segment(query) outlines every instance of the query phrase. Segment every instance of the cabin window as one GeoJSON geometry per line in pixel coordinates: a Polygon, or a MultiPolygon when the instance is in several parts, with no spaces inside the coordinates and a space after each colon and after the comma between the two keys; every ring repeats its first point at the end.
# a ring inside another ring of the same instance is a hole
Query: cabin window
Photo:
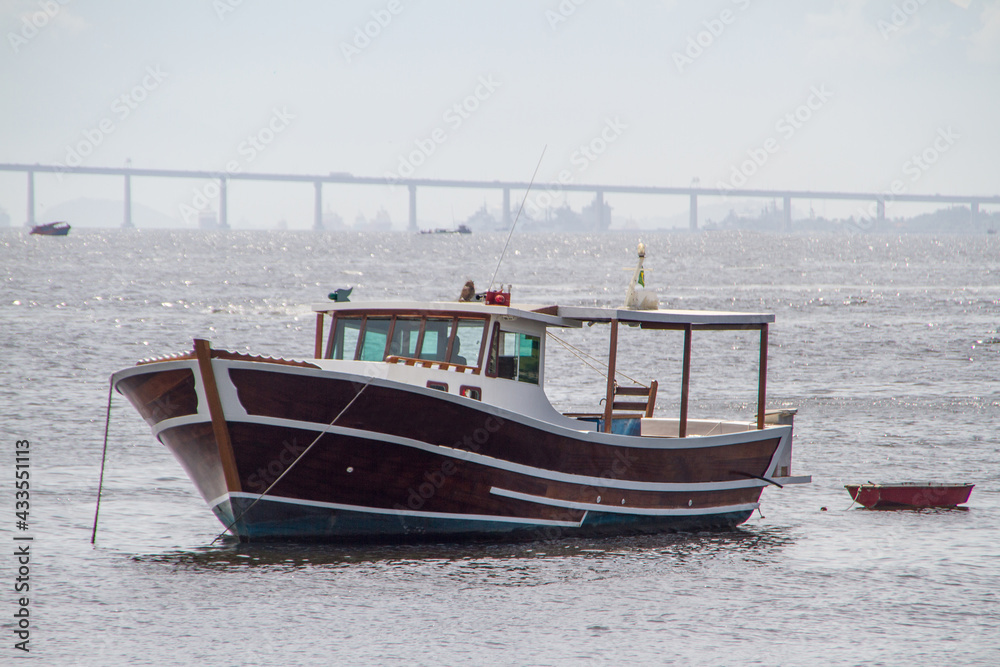
{"type": "Polygon", "coordinates": [[[362,321],[361,317],[350,317],[338,316],[336,319],[336,326],[334,334],[334,343],[331,358],[336,359],[354,359],[356,349],[362,321]]]}
{"type": "Polygon", "coordinates": [[[448,392],[448,384],[444,382],[434,381],[428,381],[425,385],[429,388],[446,392],[448,392]]]}
{"type": "Polygon", "coordinates": [[[416,358],[417,345],[421,328],[422,320],[416,317],[397,317],[395,323],[392,335],[392,341],[390,345],[389,354],[402,357],[411,358],[416,358]]]}
{"type": "Polygon", "coordinates": [[[477,319],[458,319],[455,331],[449,362],[462,365],[475,366],[479,364],[479,353],[482,343],[485,320],[477,319]]]}
{"type": "Polygon", "coordinates": [[[359,359],[363,361],[382,361],[384,358],[391,317],[369,317],[366,321],[363,341],[360,351],[359,359]]]}
{"type": "Polygon", "coordinates": [[[472,399],[477,400],[481,400],[481,388],[465,385],[460,386],[460,395],[472,399]]]}
{"type": "Polygon", "coordinates": [[[453,320],[441,318],[427,318],[418,358],[424,360],[447,361],[446,356],[452,328],[453,320]]]}
{"type": "Polygon", "coordinates": [[[534,336],[519,333],[518,348],[519,368],[517,380],[534,384],[539,384],[540,350],[540,337],[534,336]]]}
{"type": "Polygon", "coordinates": [[[540,350],[540,337],[514,332],[501,332],[497,360],[497,376],[503,378],[535,384],[539,384],[540,350]]]}
{"type": "Polygon", "coordinates": [[[329,344],[330,358],[342,360],[383,361],[387,355],[475,367],[480,364],[486,324],[486,318],[460,317],[422,317],[413,315],[397,316],[388,315],[366,316],[359,315],[351,316],[338,314],[335,319],[334,329],[329,344]]]}

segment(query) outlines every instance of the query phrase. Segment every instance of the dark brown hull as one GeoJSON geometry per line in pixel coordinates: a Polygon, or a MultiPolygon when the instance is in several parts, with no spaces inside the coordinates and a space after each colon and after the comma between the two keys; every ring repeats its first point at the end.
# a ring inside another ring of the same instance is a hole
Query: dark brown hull
{"type": "Polygon", "coordinates": [[[50,224],[36,225],[31,229],[30,234],[35,235],[58,236],[67,236],[70,230],[70,225],[63,223],[48,223],[50,224]]]}
{"type": "Polygon", "coordinates": [[[241,539],[403,540],[477,536],[502,539],[725,528],[744,522],[756,507],[764,482],[757,480],[770,472],[782,437],[791,437],[788,427],[706,438],[653,438],[577,432],[528,418],[461,397],[384,380],[365,385],[344,374],[262,360],[232,362],[232,356],[212,361],[226,416],[214,426],[198,365],[185,359],[141,366],[116,374],[116,388],[125,394],[179,460],[222,523],[241,539]],[[226,431],[220,443],[219,425],[226,431]]]}

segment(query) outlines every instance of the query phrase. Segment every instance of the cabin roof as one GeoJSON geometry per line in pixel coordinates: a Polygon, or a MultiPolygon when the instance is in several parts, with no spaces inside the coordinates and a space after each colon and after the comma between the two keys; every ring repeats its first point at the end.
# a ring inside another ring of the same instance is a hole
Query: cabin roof
{"type": "Polygon", "coordinates": [[[570,327],[582,327],[581,321],[563,318],[557,314],[559,307],[554,305],[532,304],[519,304],[515,307],[488,305],[481,302],[422,302],[401,300],[395,301],[340,302],[321,302],[312,304],[312,311],[327,313],[369,313],[425,313],[439,315],[498,315],[535,321],[551,326],[570,327]]]}
{"type": "Polygon", "coordinates": [[[585,323],[607,323],[614,320],[624,323],[633,323],[649,329],[706,328],[730,329],[755,328],[776,321],[772,313],[757,313],[693,310],[638,310],[584,306],[565,306],[526,304],[511,306],[486,305],[480,302],[420,302],[399,300],[395,301],[341,302],[321,302],[312,304],[312,311],[327,313],[425,313],[440,315],[499,315],[535,321],[551,326],[578,327],[585,323]]]}

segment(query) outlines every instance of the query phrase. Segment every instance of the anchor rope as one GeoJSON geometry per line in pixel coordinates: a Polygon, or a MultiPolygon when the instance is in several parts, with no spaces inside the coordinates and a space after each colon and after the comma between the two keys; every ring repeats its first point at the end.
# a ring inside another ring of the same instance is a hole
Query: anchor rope
{"type": "Polygon", "coordinates": [[[245,509],[211,542],[209,546],[213,545],[228,532],[276,485],[291,471],[294,467],[318,442],[361,395],[373,380],[375,376],[370,376],[349,402],[323,429],[316,437],[266,489],[258,495],[256,499],[245,509]]]}
{"type": "Polygon", "coordinates": [[[103,483],[107,454],[107,450],[111,408],[113,393],[114,381],[113,376],[109,380],[109,387],[106,414],[106,420],[102,455],[100,473],[99,485],[95,510],[94,522],[92,532],[91,544],[95,544],[98,522],[99,510],[103,487],[103,483]]]}

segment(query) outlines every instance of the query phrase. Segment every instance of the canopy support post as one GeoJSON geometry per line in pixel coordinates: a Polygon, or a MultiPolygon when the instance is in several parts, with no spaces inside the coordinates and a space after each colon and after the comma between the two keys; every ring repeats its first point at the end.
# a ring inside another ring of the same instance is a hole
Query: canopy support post
{"type": "Polygon", "coordinates": [[[764,429],[765,418],[766,398],[767,359],[768,353],[768,323],[763,323],[760,328],[760,351],[759,372],[758,395],[757,428],[760,430],[764,429]]]}
{"type": "Polygon", "coordinates": [[[692,326],[688,323],[684,328],[684,344],[682,374],[682,381],[680,407],[680,414],[678,432],[678,437],[683,438],[687,436],[688,404],[690,377],[691,346],[692,338],[692,326]]]}
{"type": "Polygon", "coordinates": [[[617,319],[610,319],[611,329],[607,384],[603,431],[606,433],[611,433],[611,427],[615,386],[618,331],[619,323],[617,319]]]}

